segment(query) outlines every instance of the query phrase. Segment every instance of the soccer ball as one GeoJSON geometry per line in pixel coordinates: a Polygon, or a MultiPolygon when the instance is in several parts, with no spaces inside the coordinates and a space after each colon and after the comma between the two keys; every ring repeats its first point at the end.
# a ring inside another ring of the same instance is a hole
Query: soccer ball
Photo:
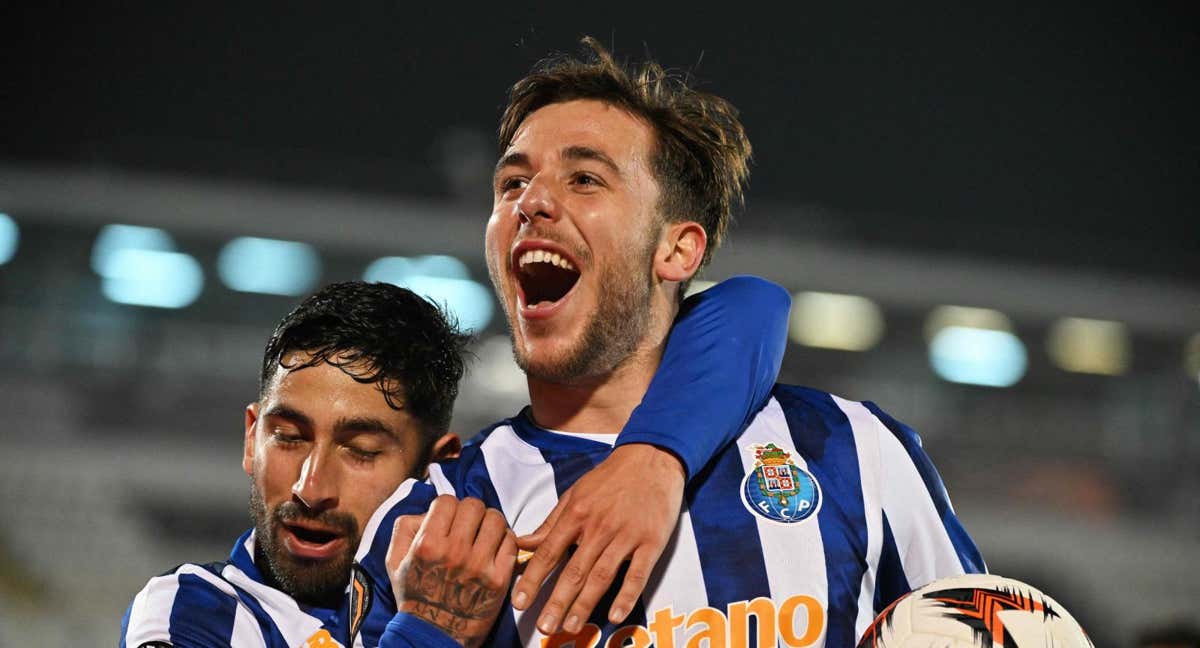
{"type": "Polygon", "coordinates": [[[1041,591],[1020,581],[989,574],[970,574],[940,579],[913,591],[894,602],[878,616],[859,641],[858,648],[1095,648],[1093,644],[1079,625],[1063,607],[1041,591]]]}

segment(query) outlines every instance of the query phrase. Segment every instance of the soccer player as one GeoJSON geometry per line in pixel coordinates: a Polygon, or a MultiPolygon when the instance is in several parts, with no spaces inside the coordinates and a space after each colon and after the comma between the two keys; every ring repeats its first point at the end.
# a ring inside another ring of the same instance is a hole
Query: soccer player
{"type": "MultiPolygon", "coordinates": [[[[243,467],[252,480],[250,504],[255,527],[238,539],[227,562],[183,565],[151,580],[132,602],[122,622],[121,646],[424,646],[422,631],[436,626],[450,632],[457,642],[475,646],[486,635],[506,595],[516,555],[516,540],[503,517],[474,499],[437,498],[432,488],[409,478],[425,475],[428,461],[454,456],[461,444],[447,429],[463,366],[464,337],[426,300],[393,285],[354,282],[331,285],[305,300],[279,324],[264,353],[258,399],[246,408],[243,467]],[[420,563],[384,564],[397,516],[427,510],[422,542],[438,546],[440,561],[465,556],[472,564],[457,566],[453,574],[422,571],[420,563]],[[392,581],[407,597],[406,614],[397,615],[392,581]]],[[[703,429],[722,424],[735,431],[779,371],[788,306],[787,294],[769,282],[747,278],[730,280],[687,301],[687,314],[677,323],[677,343],[668,346],[662,379],[672,386],[686,385],[708,401],[722,403],[722,415],[705,418],[703,407],[675,413],[670,420],[690,420],[703,429]],[[726,388],[707,378],[716,366],[690,360],[707,346],[718,363],[734,363],[749,376],[726,388]],[[765,319],[753,328],[768,334],[759,341],[731,311],[753,309],[765,319]]],[[[652,406],[630,419],[631,431],[659,429],[669,422],[652,406]]],[[[660,387],[655,392],[685,404],[692,393],[670,394],[660,387]]]]}
{"type": "MultiPolygon", "coordinates": [[[[610,454],[614,439],[649,391],[686,285],[719,244],[746,179],[750,146],[733,106],[719,97],[694,90],[650,62],[632,75],[592,39],[585,40],[594,53],[587,61],[566,57],[549,60],[513,86],[500,126],[500,148],[485,246],[490,276],[508,318],[515,354],[528,379],[530,407],[488,429],[455,460],[432,467],[430,479],[440,492],[479,498],[504,514],[524,548],[536,548],[492,634],[494,645],[555,646],[850,646],[887,603],[932,579],[985,569],[981,557],[954,514],[945,490],[916,433],[869,402],[854,402],[812,389],[776,385],[734,441],[718,448],[711,460],[686,465],[687,490],[672,491],[646,485],[647,516],[661,516],[661,501],[683,504],[663,559],[631,546],[619,523],[591,514],[591,504],[562,506],[558,499],[573,488],[615,489],[637,476],[600,471],[583,474],[610,454]],[[565,514],[594,523],[557,573],[553,570],[578,536],[579,523],[561,524],[565,514]],[[621,570],[626,570],[621,588],[608,586],[621,570]]],[[[397,544],[425,561],[436,554],[417,537],[397,544]]]]}

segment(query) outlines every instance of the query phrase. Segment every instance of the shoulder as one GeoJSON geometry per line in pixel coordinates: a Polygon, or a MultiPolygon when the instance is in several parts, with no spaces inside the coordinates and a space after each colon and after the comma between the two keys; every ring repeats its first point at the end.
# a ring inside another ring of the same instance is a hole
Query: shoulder
{"type": "Polygon", "coordinates": [[[181,635],[227,640],[240,603],[236,589],[219,574],[226,563],[195,564],[185,563],[161,575],[150,579],[132,601],[122,621],[122,645],[131,648],[154,642],[176,642],[181,635]]]}
{"type": "Polygon", "coordinates": [[[920,438],[914,430],[891,416],[872,401],[857,401],[816,389],[795,385],[777,384],[771,394],[779,405],[779,415],[786,417],[789,428],[822,429],[829,434],[843,433],[854,436],[858,443],[869,439],[877,442],[882,437],[893,437],[907,447],[911,445],[921,446],[920,438]]]}

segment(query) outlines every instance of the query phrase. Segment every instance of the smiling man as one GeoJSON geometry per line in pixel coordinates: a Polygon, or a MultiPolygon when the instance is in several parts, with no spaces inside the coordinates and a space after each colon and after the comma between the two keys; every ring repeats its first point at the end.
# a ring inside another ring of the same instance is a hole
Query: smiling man
{"type": "MultiPolygon", "coordinates": [[[[641,500],[647,516],[678,521],[661,559],[627,539],[619,520],[593,525],[572,553],[578,527],[560,524],[565,511],[587,518],[593,504],[561,505],[576,489],[620,491],[632,475],[603,470],[603,461],[622,450],[617,435],[653,396],[680,331],[670,333],[684,289],[721,240],[746,179],[750,146],[733,105],[718,97],[695,90],[651,62],[631,74],[590,38],[591,57],[550,59],[514,85],[500,124],[500,153],[485,244],[489,271],[511,328],[515,357],[526,373],[531,406],[483,433],[458,459],[432,468],[431,480],[441,491],[476,497],[503,513],[524,547],[537,547],[492,635],[494,645],[554,648],[569,646],[850,646],[882,608],[911,588],[940,577],[984,569],[981,557],[955,516],[941,482],[914,432],[869,403],[849,401],[812,389],[777,384],[755,407],[729,443],[686,465],[687,487],[675,490],[648,483],[641,500]],[[624,585],[609,585],[624,570],[624,585]]],[[[671,432],[701,437],[703,428],[688,422],[671,432]]],[[[729,382],[749,374],[739,368],[724,377],[729,382]]]]}
{"type": "MultiPolygon", "coordinates": [[[[227,562],[182,565],[150,581],[135,598],[122,621],[121,646],[250,646],[331,648],[335,646],[421,647],[448,638],[455,644],[477,646],[486,638],[507,594],[517,555],[516,538],[501,513],[473,498],[438,497],[433,487],[413,480],[426,475],[429,461],[453,457],[462,446],[448,428],[466,341],[433,304],[407,290],[390,285],[352,282],[330,285],[305,300],[279,323],[264,352],[258,398],[245,409],[243,468],[251,480],[250,500],[253,528],[237,540],[227,562]],[[422,524],[398,524],[419,514],[422,524]]],[[[734,278],[687,300],[654,393],[628,423],[634,439],[652,440],[665,421],[689,421],[709,431],[691,446],[718,445],[721,435],[731,435],[768,388],[780,366],[789,300],[779,287],[754,278],[734,278]],[[734,384],[715,379],[710,359],[746,373],[734,384]],[[731,314],[750,308],[762,317],[751,329],[731,314]],[[695,397],[720,410],[711,413],[703,406],[681,410],[695,397]]],[[[671,520],[651,520],[645,527],[670,530],[671,520]]],[[[653,484],[656,476],[643,474],[634,485],[653,484]]],[[[607,490],[610,499],[640,488],[607,490]]],[[[633,516],[647,509],[626,503],[633,516]]]]}

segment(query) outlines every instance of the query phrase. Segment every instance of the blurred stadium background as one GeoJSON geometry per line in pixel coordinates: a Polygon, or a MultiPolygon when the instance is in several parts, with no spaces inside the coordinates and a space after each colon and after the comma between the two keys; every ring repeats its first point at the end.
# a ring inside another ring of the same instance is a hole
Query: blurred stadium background
{"type": "Polygon", "coordinates": [[[794,290],[793,328],[782,379],[877,402],[922,433],[964,520],[996,573],[1029,581],[1068,606],[1102,646],[1127,645],[1137,628],[1171,619],[1200,620],[1200,199],[1200,101],[1195,94],[1200,40],[1190,6],[1054,8],[805,7],[787,18],[768,12],[641,9],[622,16],[493,8],[481,14],[380,3],[373,7],[164,5],[7,9],[0,176],[0,645],[115,642],[122,611],[147,578],[183,561],[219,560],[246,524],[247,479],[238,469],[243,407],[254,395],[262,347],[274,324],[303,294],[326,282],[366,277],[409,285],[445,303],[478,332],[477,356],[456,408],[455,429],[465,436],[522,406],[525,397],[481,258],[497,119],[507,86],[549,51],[577,51],[577,37],[590,32],[633,61],[648,53],[740,106],[757,155],[745,212],[705,279],[756,273],[794,290]]]}

